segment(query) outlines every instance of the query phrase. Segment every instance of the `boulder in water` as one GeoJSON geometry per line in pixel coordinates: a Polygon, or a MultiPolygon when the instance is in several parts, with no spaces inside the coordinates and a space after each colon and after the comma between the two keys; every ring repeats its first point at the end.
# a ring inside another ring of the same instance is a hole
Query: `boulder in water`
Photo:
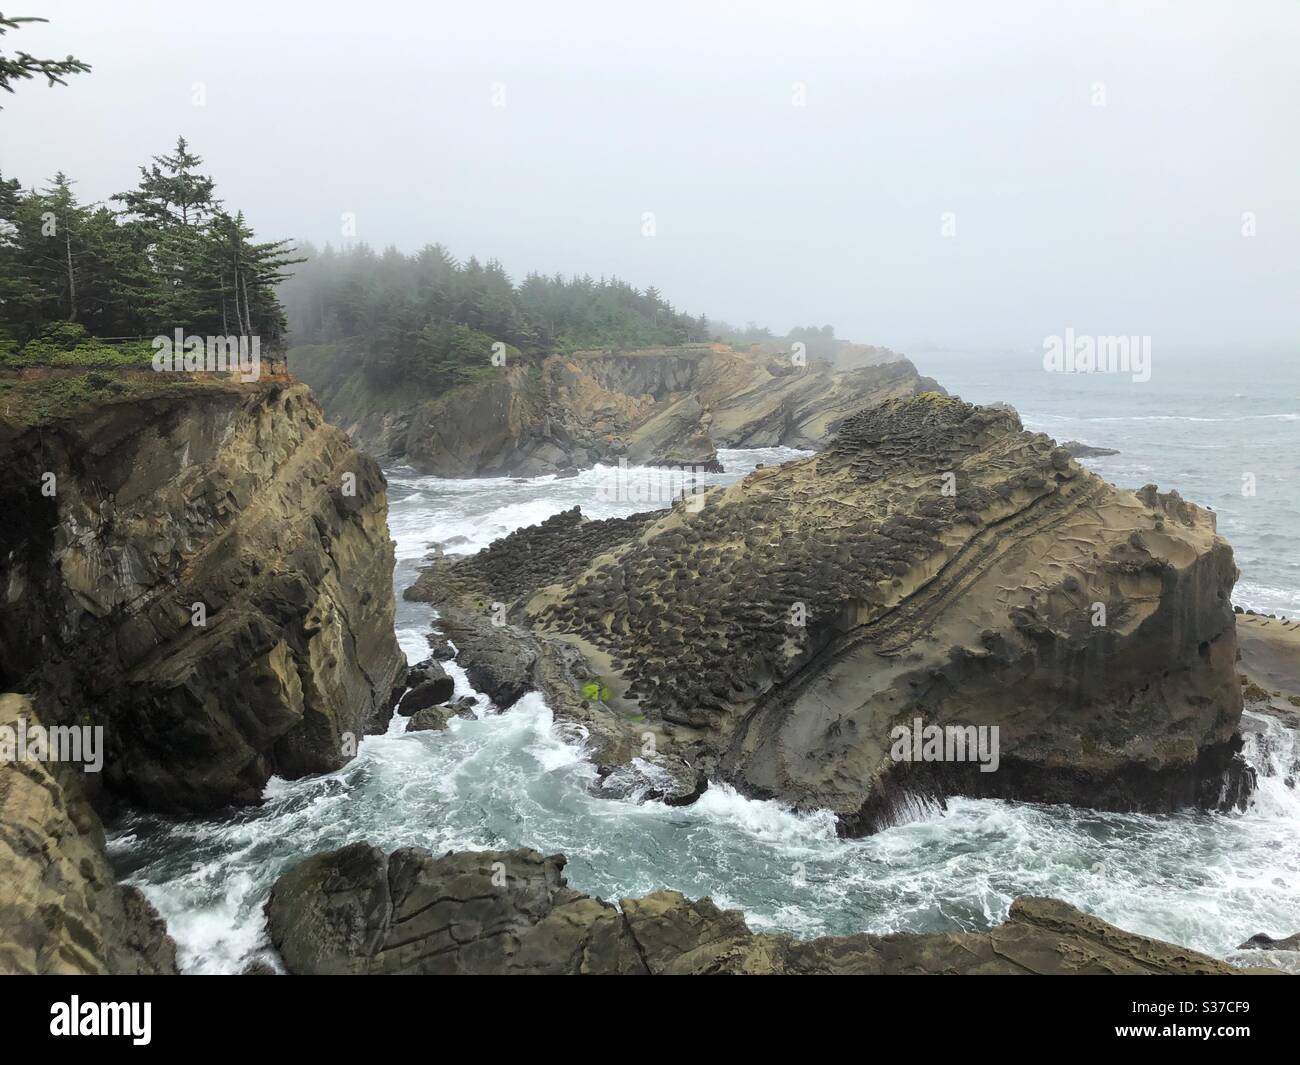
{"type": "Polygon", "coordinates": [[[418,711],[447,701],[452,698],[454,691],[454,682],[437,661],[430,659],[413,666],[408,673],[407,680],[410,688],[401,699],[398,705],[398,713],[404,716],[410,716],[418,711]]]}
{"type": "Polygon", "coordinates": [[[1267,934],[1261,933],[1253,936],[1238,946],[1238,950],[1253,949],[1284,951],[1300,951],[1300,933],[1281,939],[1275,939],[1267,934]]]}
{"type": "Polygon", "coordinates": [[[407,726],[407,732],[444,730],[454,712],[447,706],[430,706],[422,709],[412,715],[407,726]]]}
{"type": "Polygon", "coordinates": [[[1103,447],[1092,446],[1078,441],[1068,441],[1060,446],[1069,456],[1075,458],[1112,456],[1119,454],[1119,450],[1103,447]]]}

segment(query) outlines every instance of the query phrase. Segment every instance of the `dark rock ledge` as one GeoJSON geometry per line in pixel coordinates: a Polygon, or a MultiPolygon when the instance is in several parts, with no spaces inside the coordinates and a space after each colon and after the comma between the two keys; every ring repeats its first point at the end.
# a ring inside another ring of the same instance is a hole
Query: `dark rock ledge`
{"type": "Polygon", "coordinates": [[[387,855],[371,845],[360,843],[308,858],[278,879],[266,906],[271,938],[289,971],[298,974],[772,974],[1231,974],[1245,971],[1194,951],[1126,932],[1055,899],[1024,896],[1014,902],[1006,922],[985,933],[859,934],[806,940],[751,932],[739,912],[721,910],[709,899],[689,900],[676,891],[662,891],[613,905],[568,888],[562,873],[566,858],[527,850],[450,853],[440,859],[420,848],[404,848],[387,855]]]}

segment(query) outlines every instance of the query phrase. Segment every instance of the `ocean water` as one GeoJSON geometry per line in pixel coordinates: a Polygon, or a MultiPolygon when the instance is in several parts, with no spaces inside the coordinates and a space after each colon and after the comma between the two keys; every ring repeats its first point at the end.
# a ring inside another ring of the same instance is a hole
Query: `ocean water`
{"type": "Polygon", "coordinates": [[[1241,574],[1233,602],[1263,612],[1300,616],[1300,347],[1287,353],[1213,355],[1152,350],[1150,380],[1138,383],[1131,374],[1045,372],[1040,351],[1022,354],[947,352],[914,357],[918,369],[970,403],[1007,402],[1016,407],[1026,428],[1055,437],[1119,450],[1119,455],[1082,460],[1111,483],[1134,489],[1153,482],[1217,513],[1219,530],[1232,544],[1241,574]]]}
{"type": "MultiPolygon", "coordinates": [[[[589,789],[595,775],[581,730],[556,723],[542,698],[533,692],[503,714],[480,696],[476,719],[455,719],[446,732],[404,734],[405,721],[396,718],[386,735],[365,739],[355,760],[335,774],[303,780],[269,782],[263,805],[193,822],[134,814],[112,828],[109,849],[121,874],[141,887],[166,917],[186,972],[237,972],[267,949],[262,906],[277,876],[306,855],[363,839],[385,849],[417,844],[433,851],[523,846],[566,854],[571,885],[611,900],[669,887],[742,910],[755,930],[785,930],[804,936],[853,932],[983,930],[1003,920],[1014,896],[1033,892],[1062,898],[1121,926],[1240,962],[1300,969],[1300,953],[1235,952],[1235,946],[1258,931],[1280,936],[1300,931],[1300,796],[1284,780],[1297,758],[1296,735],[1263,718],[1246,752],[1260,771],[1260,787],[1246,813],[1143,816],[987,800],[960,800],[864,840],[839,840],[828,813],[795,814],[776,802],[745,799],[726,786],[713,786],[690,808],[596,797],[589,789]]],[[[450,553],[472,553],[503,534],[577,504],[595,518],[647,509],[647,505],[606,499],[612,471],[602,467],[568,479],[448,481],[390,469],[390,528],[397,544],[398,636],[411,662],[426,656],[432,609],[399,599],[433,544],[450,553]]],[[[722,454],[728,472],[706,478],[721,483],[799,453],[770,449],[722,454]]],[[[463,672],[450,662],[458,695],[472,693],[463,672]]],[[[1024,406],[1026,421],[1048,416],[1024,406]]],[[[1126,458],[1136,464],[1141,452],[1129,446],[1126,458]]],[[[1100,433],[1072,433],[1102,444],[1100,433]]]]}

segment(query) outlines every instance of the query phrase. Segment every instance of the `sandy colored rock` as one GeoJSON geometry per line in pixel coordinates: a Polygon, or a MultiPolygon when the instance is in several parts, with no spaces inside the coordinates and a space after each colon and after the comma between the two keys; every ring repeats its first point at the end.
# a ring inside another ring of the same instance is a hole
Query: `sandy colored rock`
{"type": "MultiPolygon", "coordinates": [[[[175,946],[156,911],[136,888],[118,886],[104,851],[102,826],[83,796],[79,769],[62,763],[27,760],[0,762],[0,974],[164,974],[176,972],[175,946]]],[[[21,717],[30,727],[41,724],[26,696],[0,694],[0,725],[16,729],[21,717]]]]}
{"type": "Polygon", "coordinates": [[[403,408],[373,410],[343,423],[358,444],[385,461],[403,461],[426,473],[449,477],[522,476],[567,472],[598,463],[719,468],[716,447],[819,447],[845,418],[871,404],[937,387],[902,357],[868,358],[852,369],[837,369],[828,362],[794,366],[789,352],[738,351],[722,344],[690,344],[632,351],[586,351],[548,357],[537,364],[509,365],[497,376],[403,408]]]}
{"type": "Polygon", "coordinates": [[[1241,613],[1235,616],[1240,653],[1238,667],[1245,682],[1245,695],[1251,708],[1269,712],[1286,720],[1294,727],[1300,727],[1300,620],[1241,613]]]}
{"type": "Polygon", "coordinates": [[[1216,533],[1213,514],[1150,486],[1135,493],[1114,488],[1081,467],[1044,435],[1024,432],[1014,411],[975,407],[936,393],[885,402],[852,417],[818,456],[756,471],[737,484],[615,525],[570,514],[516,533],[476,556],[432,566],[407,594],[432,601],[462,628],[453,636],[470,673],[481,654],[531,663],[518,687],[541,687],[558,716],[578,719],[596,735],[598,756],[618,762],[652,733],[658,757],[733,783],[747,794],[835,812],[848,834],[892,824],[916,796],[980,795],[1128,810],[1240,805],[1250,785],[1236,731],[1242,707],[1230,591],[1237,575],[1230,546],[1216,533]],[[893,757],[895,727],[925,725],[999,729],[998,770],[984,773],[975,762],[905,762],[893,757]],[[483,603],[507,603],[507,626],[487,626],[483,603]]]}
{"type": "Polygon", "coordinates": [[[394,637],[393,547],[387,531],[385,482],[377,465],[328,424],[305,386],[280,382],[236,391],[201,390],[103,404],[78,417],[27,430],[0,421],[0,511],[16,517],[0,530],[0,643],[0,685],[34,692],[41,716],[54,723],[87,722],[105,725],[108,745],[107,786],[138,804],[163,810],[200,811],[257,799],[269,775],[293,777],[336,770],[350,757],[360,736],[383,726],[406,664],[394,637]],[[57,478],[54,496],[40,493],[45,471],[57,478]]]}

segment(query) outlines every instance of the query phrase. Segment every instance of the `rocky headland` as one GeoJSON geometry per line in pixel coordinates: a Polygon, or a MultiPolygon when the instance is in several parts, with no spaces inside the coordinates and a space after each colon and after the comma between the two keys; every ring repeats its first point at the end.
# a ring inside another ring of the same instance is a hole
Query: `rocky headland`
{"type": "Polygon", "coordinates": [[[756,471],[738,484],[681,501],[670,510],[593,523],[574,511],[504,538],[474,557],[434,563],[406,595],[435,602],[473,682],[504,707],[530,687],[543,690],[558,716],[583,723],[607,772],[635,760],[650,768],[660,795],[687,802],[711,779],[733,782],[743,793],[836,812],[844,833],[861,834],[895,822],[912,801],[961,793],[1135,811],[1242,805],[1251,785],[1237,731],[1242,703],[1230,593],[1237,574],[1230,547],[1215,531],[1214,515],[1152,485],[1136,493],[1116,489],[1080,466],[1048,437],[1024,431],[1014,411],[979,408],[933,392],[889,400],[849,418],[819,456],[756,471]],[[995,772],[970,761],[905,760],[896,756],[895,729],[926,725],[999,729],[1001,755],[995,772]]]}
{"type": "Polygon", "coordinates": [[[325,410],[362,447],[385,462],[403,462],[424,473],[448,477],[531,476],[587,468],[598,462],[719,469],[716,448],[775,446],[820,448],[843,420],[865,407],[891,398],[939,388],[900,356],[865,358],[849,370],[819,360],[793,362],[791,354],[736,350],[724,344],[691,344],[630,351],[590,351],[551,355],[537,362],[509,362],[484,378],[432,399],[388,399],[361,410],[332,401],[328,378],[307,359],[298,368],[309,384],[320,371],[325,410]]]}
{"type": "Polygon", "coordinates": [[[1231,975],[1244,971],[1197,952],[1123,931],[1058,900],[1026,896],[1014,900],[1007,921],[984,933],[860,934],[801,940],[785,934],[754,934],[739,912],[719,909],[710,898],[691,900],[672,890],[619,900],[618,907],[570,888],[563,877],[564,855],[544,856],[533,850],[459,852],[437,857],[420,848],[404,848],[388,854],[361,842],[305,860],[278,879],[266,906],[271,938],[289,972],[297,974],[880,975],[994,974],[1003,975],[1231,975]]]}
{"type": "MultiPolygon", "coordinates": [[[[790,417],[789,394],[759,418],[754,403],[710,402],[706,445],[791,442],[824,450],[648,514],[591,522],[575,509],[511,534],[470,558],[436,560],[407,595],[432,602],[472,684],[504,708],[538,688],[559,717],[584,726],[606,792],[689,804],[713,781],[729,781],[746,794],[835,812],[846,835],[870,832],[902,819],[912,804],[962,793],[1145,811],[1241,805],[1252,782],[1238,754],[1242,699],[1291,705],[1293,624],[1232,614],[1234,564],[1211,514],[1151,486],[1133,494],[1107,485],[1015,415],[922,390],[907,371],[845,417],[790,417]],[[917,723],[1000,730],[999,765],[898,760],[893,730],[917,723]],[[1249,631],[1239,657],[1233,620],[1249,631]]],[[[457,712],[443,648],[409,670],[396,642],[384,479],[377,466],[325,420],[307,388],[287,379],[120,398],[35,424],[0,419],[0,500],[15,519],[1,530],[0,721],[104,727],[104,773],[36,761],[0,764],[0,971],[174,973],[175,945],[142,893],[115,883],[96,810],[120,803],[185,815],[256,801],[269,775],[296,777],[338,769],[396,708],[414,731],[443,729],[457,712]]],[[[1005,923],[986,933],[840,936],[808,941],[750,932],[739,915],[668,891],[611,905],[567,888],[562,859],[519,850],[445,857],[407,848],[389,856],[362,844],[310,858],[280,879],[267,906],[271,938],[290,972],[1115,972],[1233,972],[1217,960],[1123,932],[1052,899],[1018,899],[1005,923]]],[[[640,388],[653,360],[602,366],[606,391],[640,388]]],[[[668,361],[668,383],[696,387],[699,372],[668,361]]]]}
{"type": "Polygon", "coordinates": [[[48,723],[103,725],[108,749],[103,781],[111,793],[152,809],[197,812],[255,799],[271,774],[294,777],[336,769],[347,760],[347,743],[383,725],[406,666],[393,632],[392,545],[388,535],[385,483],[378,466],[327,423],[305,385],[274,384],[262,387],[201,389],[101,405],[34,428],[0,423],[6,459],[0,470],[0,506],[11,518],[0,531],[0,647],[0,690],[27,691],[48,723]]]}
{"type": "Polygon", "coordinates": [[[121,803],[174,813],[196,813],[258,800],[269,776],[296,777],[335,770],[351,758],[362,735],[382,728],[405,681],[405,660],[394,635],[393,546],[388,534],[385,481],[377,465],[327,423],[307,388],[283,379],[252,385],[204,383],[123,392],[33,423],[0,417],[0,511],[0,692],[0,723],[11,729],[102,730],[102,772],[7,750],[0,771],[0,972],[175,972],[174,946],[140,892],[115,884],[95,808],[121,803]]]}

